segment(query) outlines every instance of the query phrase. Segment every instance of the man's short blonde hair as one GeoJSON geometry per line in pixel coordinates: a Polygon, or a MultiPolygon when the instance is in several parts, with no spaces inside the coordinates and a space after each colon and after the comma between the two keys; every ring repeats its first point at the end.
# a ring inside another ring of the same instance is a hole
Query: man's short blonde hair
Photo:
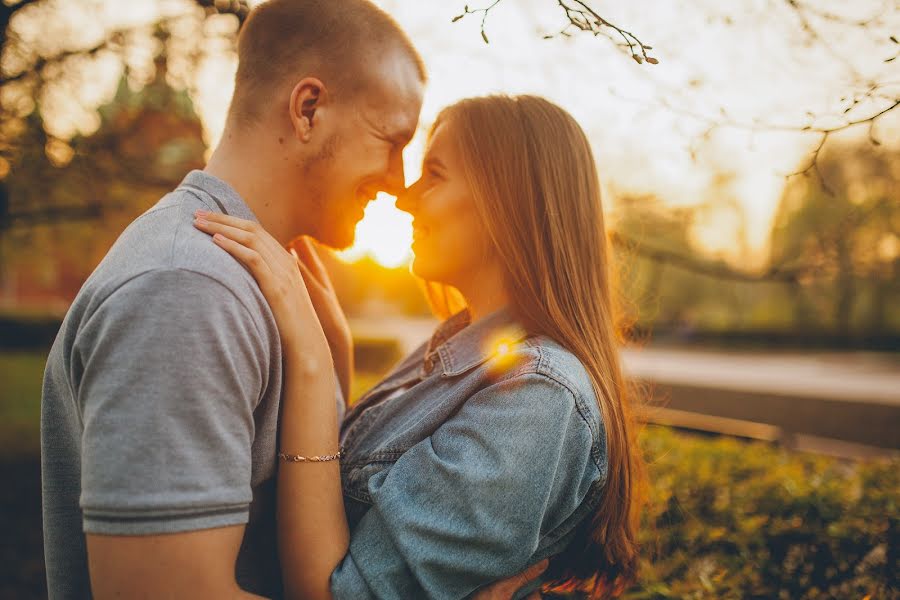
{"type": "Polygon", "coordinates": [[[422,59],[403,30],[389,15],[368,0],[268,0],[251,11],[240,33],[238,43],[238,65],[231,111],[240,121],[255,120],[273,101],[273,97],[304,76],[318,76],[338,101],[346,101],[375,82],[370,78],[374,58],[399,50],[413,61],[423,82],[427,76],[422,59]]]}

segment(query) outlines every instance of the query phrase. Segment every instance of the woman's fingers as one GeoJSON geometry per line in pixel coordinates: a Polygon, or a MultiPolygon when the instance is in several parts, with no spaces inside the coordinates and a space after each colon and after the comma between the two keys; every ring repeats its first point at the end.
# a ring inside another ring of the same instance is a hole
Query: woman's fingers
{"type": "Polygon", "coordinates": [[[247,230],[239,228],[233,226],[209,220],[203,217],[197,217],[194,222],[194,226],[202,231],[211,235],[218,233],[223,235],[229,239],[248,247],[254,248],[260,240],[258,236],[247,230]]]}
{"type": "Polygon", "coordinates": [[[245,245],[252,246],[267,258],[273,253],[277,256],[279,252],[283,252],[283,248],[280,243],[271,236],[262,226],[255,222],[223,214],[204,211],[195,211],[195,226],[204,231],[211,234],[218,232],[223,234],[227,237],[245,245]]]}
{"type": "Polygon", "coordinates": [[[316,249],[313,241],[308,236],[303,236],[294,242],[293,246],[296,250],[299,256],[299,260],[310,269],[310,271],[321,285],[329,289],[330,283],[328,273],[316,249]]]}
{"type": "Polygon", "coordinates": [[[216,213],[201,213],[199,210],[193,226],[206,233],[212,235],[218,233],[233,241],[256,251],[267,264],[272,271],[288,276],[293,272],[293,261],[280,244],[258,224],[245,220],[216,213]]]}
{"type": "Polygon", "coordinates": [[[304,282],[312,295],[314,291],[321,294],[324,290],[322,283],[318,280],[313,272],[308,265],[303,262],[298,253],[292,246],[290,252],[295,260],[304,282]]]}
{"type": "Polygon", "coordinates": [[[221,224],[251,232],[261,228],[253,221],[220,213],[202,210],[196,210],[195,216],[206,220],[210,222],[221,224]]]}
{"type": "Polygon", "coordinates": [[[253,249],[231,239],[220,233],[214,233],[213,238],[214,242],[230,254],[247,267],[258,282],[261,288],[268,283],[268,279],[273,275],[271,269],[260,253],[253,249]]]}

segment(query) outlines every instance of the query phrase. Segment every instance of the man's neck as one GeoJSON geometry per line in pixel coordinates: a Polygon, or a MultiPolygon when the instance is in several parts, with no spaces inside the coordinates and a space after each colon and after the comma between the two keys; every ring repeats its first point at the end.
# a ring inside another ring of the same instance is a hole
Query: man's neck
{"type": "Polygon", "coordinates": [[[227,131],[203,171],[222,180],[231,186],[248,206],[266,230],[283,245],[305,232],[291,229],[292,221],[288,205],[289,199],[285,198],[284,187],[279,185],[280,177],[272,166],[282,161],[267,160],[272,151],[260,140],[246,139],[254,136],[240,137],[227,131]]]}

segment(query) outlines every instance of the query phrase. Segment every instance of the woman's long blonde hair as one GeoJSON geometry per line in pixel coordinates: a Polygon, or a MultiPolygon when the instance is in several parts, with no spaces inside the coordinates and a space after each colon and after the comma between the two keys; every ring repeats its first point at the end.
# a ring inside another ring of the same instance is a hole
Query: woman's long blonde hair
{"type": "MultiPolygon", "coordinates": [[[[606,432],[608,471],[604,494],[593,516],[581,524],[569,549],[551,564],[552,589],[588,591],[593,599],[617,595],[636,579],[638,559],[637,527],[645,486],[644,465],[637,445],[631,394],[622,374],[619,353],[623,333],[614,296],[597,167],[586,135],[572,116],[558,106],[540,97],[496,95],[463,100],[442,110],[432,128],[432,135],[440,124],[446,124],[456,145],[476,207],[507,277],[506,285],[513,311],[530,333],[547,335],[578,356],[592,380],[606,432]]],[[[446,317],[465,305],[453,288],[429,284],[426,292],[438,315],[446,317]]]]}

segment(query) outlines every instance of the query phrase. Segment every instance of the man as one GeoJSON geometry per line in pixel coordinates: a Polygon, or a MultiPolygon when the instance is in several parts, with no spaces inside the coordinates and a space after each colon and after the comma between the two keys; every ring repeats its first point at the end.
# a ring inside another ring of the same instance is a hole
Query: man
{"type": "MultiPolygon", "coordinates": [[[[276,552],[274,494],[277,422],[282,379],[279,337],[274,319],[252,276],[191,225],[196,209],[212,210],[257,220],[283,244],[304,233],[338,249],[349,245],[365,205],[380,191],[396,194],[405,187],[401,153],[416,130],[426,76],[420,57],[398,25],[367,0],[272,0],[253,10],[240,35],[235,89],[224,134],[205,171],[192,171],[181,185],[128,227],[77,295],[51,350],[45,375],[42,408],[42,460],[45,551],[50,598],[200,598],[281,597],[281,583],[276,552]]],[[[519,581],[494,585],[492,592],[508,598],[519,581]]]]}

